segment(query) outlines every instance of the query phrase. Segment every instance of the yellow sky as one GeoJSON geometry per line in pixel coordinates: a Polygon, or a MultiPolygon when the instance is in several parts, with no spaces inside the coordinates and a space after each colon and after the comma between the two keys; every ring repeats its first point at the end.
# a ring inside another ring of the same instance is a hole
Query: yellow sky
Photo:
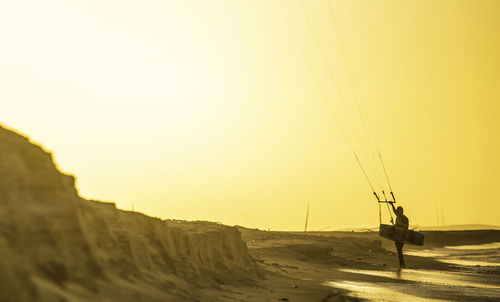
{"type": "MultiPolygon", "coordinates": [[[[61,169],[77,175],[79,192],[85,197],[115,201],[120,208],[130,209],[165,218],[209,220],[276,230],[303,229],[307,201],[311,203],[309,229],[349,227],[378,225],[378,206],[340,128],[344,129],[377,189],[377,172],[373,168],[364,129],[326,1],[302,1],[344,97],[343,103],[329,76],[329,72],[299,3],[291,0],[135,1],[111,0],[49,1],[19,0],[0,3],[0,121],[27,134],[53,152],[61,169]],[[341,125],[334,119],[333,108],[341,125]]],[[[371,139],[376,142],[384,157],[393,188],[412,225],[436,225],[438,211],[444,210],[446,224],[500,224],[500,158],[500,1],[360,1],[330,1],[362,105],[374,130],[371,139]]],[[[378,167],[380,183],[385,180],[378,167]]]]}

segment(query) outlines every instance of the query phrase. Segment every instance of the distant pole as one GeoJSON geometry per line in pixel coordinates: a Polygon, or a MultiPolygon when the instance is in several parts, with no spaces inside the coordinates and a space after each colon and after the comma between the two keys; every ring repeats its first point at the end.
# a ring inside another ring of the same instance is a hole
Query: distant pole
{"type": "Polygon", "coordinates": [[[307,204],[306,218],[305,221],[305,225],[304,232],[307,232],[308,219],[309,211],[309,201],[307,204]]]}
{"type": "Polygon", "coordinates": [[[134,212],[134,203],[132,203],[132,212],[134,212]]]}
{"type": "Polygon", "coordinates": [[[439,208],[437,204],[436,205],[436,216],[437,226],[440,227],[440,221],[439,208]]]}

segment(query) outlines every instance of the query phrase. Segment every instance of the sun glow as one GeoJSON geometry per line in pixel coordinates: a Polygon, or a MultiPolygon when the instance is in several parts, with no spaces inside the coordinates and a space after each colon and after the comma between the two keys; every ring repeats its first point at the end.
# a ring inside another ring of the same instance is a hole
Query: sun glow
{"type": "MultiPolygon", "coordinates": [[[[81,195],[91,198],[116,201],[119,207],[130,209],[133,202],[136,210],[163,217],[210,220],[275,229],[301,229],[307,201],[311,202],[310,228],[377,225],[377,207],[332,114],[331,103],[343,124],[353,123],[342,113],[343,107],[302,13],[295,1],[114,1],[19,0],[0,3],[0,76],[1,122],[27,133],[53,151],[61,169],[76,174],[81,195]],[[339,206],[350,214],[340,215],[339,206]]],[[[413,224],[434,225],[436,205],[446,210],[448,223],[496,223],[500,197],[495,187],[499,182],[499,109],[498,77],[500,48],[498,2],[424,1],[420,3],[347,1],[332,1],[357,83],[398,194],[413,224]],[[479,198],[476,209],[470,209],[469,202],[479,198]],[[479,208],[492,207],[490,212],[479,208]]],[[[303,1],[352,111],[357,110],[348,91],[349,84],[324,3],[303,1]]]]}

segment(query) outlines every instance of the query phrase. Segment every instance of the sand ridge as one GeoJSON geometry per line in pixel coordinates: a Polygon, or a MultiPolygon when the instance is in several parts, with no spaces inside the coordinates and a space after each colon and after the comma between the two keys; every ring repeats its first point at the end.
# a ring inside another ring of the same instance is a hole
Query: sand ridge
{"type": "Polygon", "coordinates": [[[260,277],[261,273],[243,241],[237,228],[208,222],[186,222],[154,218],[138,213],[119,210],[111,203],[86,200],[78,196],[74,183],[74,177],[61,173],[53,163],[52,155],[22,136],[0,127],[0,196],[1,200],[0,215],[0,301],[53,301],[61,298],[70,301],[87,301],[91,299],[133,301],[198,300],[203,301],[199,287],[216,287],[222,284],[250,284],[260,277]]]}

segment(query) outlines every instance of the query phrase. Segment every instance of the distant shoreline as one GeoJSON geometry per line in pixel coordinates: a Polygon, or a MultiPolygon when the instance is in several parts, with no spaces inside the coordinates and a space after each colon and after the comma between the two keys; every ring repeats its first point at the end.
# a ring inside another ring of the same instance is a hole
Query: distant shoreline
{"type": "MultiPolygon", "coordinates": [[[[424,247],[411,246],[413,248],[442,247],[447,246],[468,245],[487,244],[487,243],[500,242],[500,230],[490,229],[478,230],[451,230],[447,231],[441,230],[423,230],[422,232],[425,236],[424,247]]],[[[377,231],[354,232],[352,231],[327,231],[325,232],[307,232],[306,234],[318,236],[339,237],[344,237],[363,238],[375,240],[378,239],[382,240],[377,231]]],[[[384,239],[382,242],[384,247],[392,247],[392,242],[384,239]]],[[[288,233],[300,234],[300,232],[290,232],[288,233]]]]}
{"type": "MultiPolygon", "coordinates": [[[[473,224],[461,224],[459,225],[432,226],[423,226],[413,225],[409,228],[418,231],[459,231],[482,230],[500,230],[500,226],[493,225],[473,224]]],[[[374,226],[372,227],[364,227],[348,228],[350,227],[336,229],[325,232],[361,232],[378,231],[378,226],[374,226]]],[[[315,232],[314,230],[310,232],[315,232]]]]}

